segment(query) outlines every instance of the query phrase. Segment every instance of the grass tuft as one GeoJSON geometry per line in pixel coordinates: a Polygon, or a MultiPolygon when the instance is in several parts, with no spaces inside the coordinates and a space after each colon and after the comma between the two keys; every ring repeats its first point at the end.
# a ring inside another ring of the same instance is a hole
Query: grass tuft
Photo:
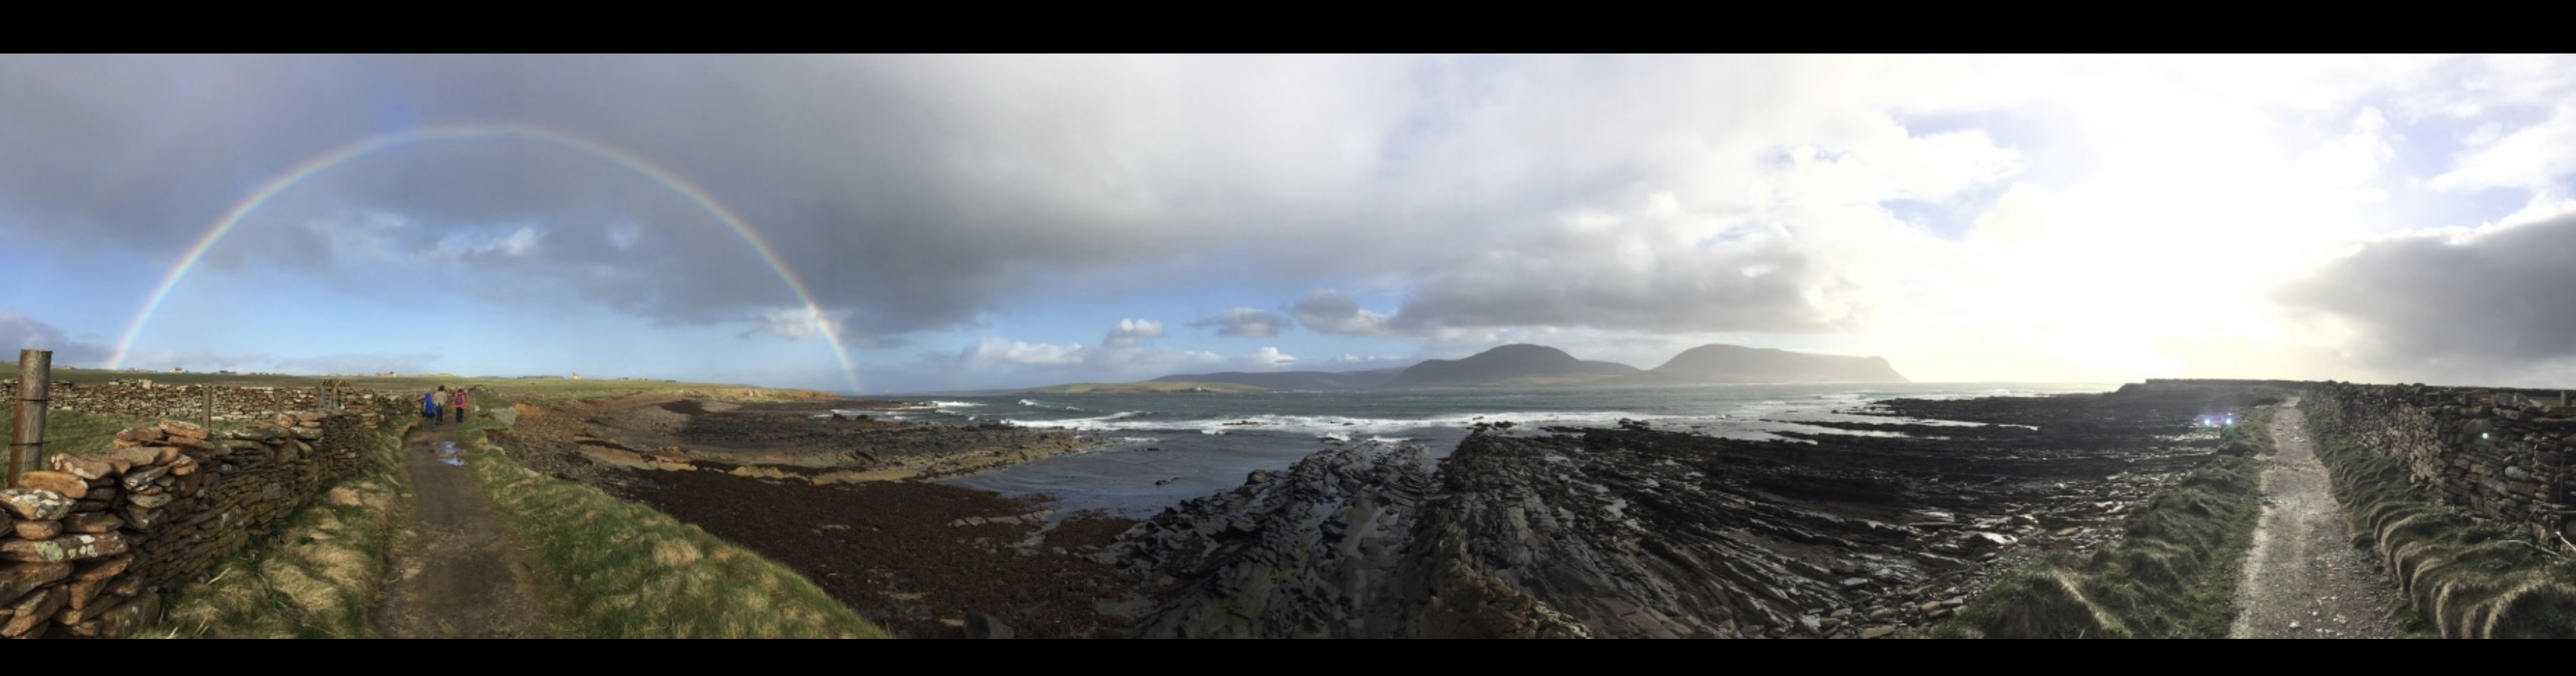
{"type": "Polygon", "coordinates": [[[257,544],[217,564],[207,577],[180,589],[159,625],[135,630],[134,636],[193,638],[375,638],[373,614],[394,544],[392,535],[408,505],[403,496],[408,489],[398,468],[403,435],[412,423],[395,417],[374,430],[365,448],[366,464],[314,502],[288,518],[266,544],[257,544]]]}
{"type": "MultiPolygon", "coordinates": [[[[460,443],[470,448],[469,465],[512,529],[537,551],[541,564],[553,577],[557,637],[620,638],[883,638],[889,635],[791,570],[642,505],[619,500],[586,485],[536,474],[515,463],[482,433],[499,423],[476,415],[460,433],[460,443]]],[[[499,397],[490,397],[488,405],[507,406],[499,397]]]]}
{"type": "Polygon", "coordinates": [[[2310,426],[2331,479],[2333,492],[2349,516],[2356,544],[2373,547],[2404,592],[2395,613],[2406,630],[2452,638],[2576,638],[2576,561],[2528,540],[2529,534],[2483,523],[2427,497],[2411,484],[2411,474],[2391,456],[2362,442],[2337,407],[2321,406],[2309,414],[2310,426]]]}
{"type": "Polygon", "coordinates": [[[2084,556],[2064,554],[2035,561],[2006,576],[1960,610],[1954,618],[1932,627],[1927,636],[1948,638],[2225,638],[2236,613],[2233,603],[2240,570],[2259,514],[2260,472],[2258,457],[2273,452],[2267,429],[2271,410],[2259,409],[2242,424],[2225,431],[2218,454],[2171,487],[2159,492],[2128,525],[2122,539],[2084,556]]]}

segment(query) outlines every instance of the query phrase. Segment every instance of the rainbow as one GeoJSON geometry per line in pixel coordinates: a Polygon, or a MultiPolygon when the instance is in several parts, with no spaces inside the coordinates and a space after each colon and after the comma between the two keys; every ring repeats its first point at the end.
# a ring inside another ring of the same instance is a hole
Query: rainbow
{"type": "Polygon", "coordinates": [[[647,160],[610,146],[562,132],[520,124],[434,126],[362,140],[311,158],[258,186],[216,220],[177,261],[129,324],[106,363],[107,369],[119,369],[136,339],[170,293],[213,246],[269,200],[306,179],[351,160],[399,145],[447,140],[509,138],[539,141],[579,150],[644,175],[713,216],[754,250],[801,304],[809,320],[828,343],[852,391],[862,391],[857,371],[840,339],[807,288],[761,236],[729,208],[697,186],[647,160]]]}

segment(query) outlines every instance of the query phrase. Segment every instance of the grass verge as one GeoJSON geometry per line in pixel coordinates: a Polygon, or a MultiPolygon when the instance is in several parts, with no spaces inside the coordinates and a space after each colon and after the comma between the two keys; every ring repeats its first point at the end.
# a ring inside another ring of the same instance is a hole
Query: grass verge
{"type": "MultiPolygon", "coordinates": [[[[888,635],[794,571],[650,508],[614,498],[589,486],[545,476],[519,466],[483,434],[500,424],[480,414],[459,431],[460,444],[471,449],[470,467],[514,532],[536,549],[553,586],[557,638],[883,638],[888,635]]],[[[494,395],[477,404],[504,409],[511,404],[494,395]]]]}
{"type": "Polygon", "coordinates": [[[2576,638],[2576,561],[2529,541],[2527,536],[2499,526],[2481,523],[2422,494],[2410,484],[2411,473],[2391,457],[2356,440],[2352,427],[2331,406],[2320,406],[2309,412],[2309,426],[2318,442],[2318,453],[2328,470],[2333,492],[2349,517],[2356,545],[2372,546],[2381,556],[2381,565],[2397,580],[2410,607],[2394,609],[2409,629],[2452,638],[2576,638]]]}
{"type": "Polygon", "coordinates": [[[2224,638],[2236,613],[2233,602],[2241,568],[2259,515],[2260,469],[2257,458],[2273,451],[2268,431],[2270,409],[2257,409],[2245,423],[2226,430],[2217,455],[2153,498],[2146,509],[2130,521],[2123,538],[2088,555],[2066,553],[2034,561],[1997,582],[1948,621],[1933,627],[1926,635],[1941,638],[2224,638]]]}
{"type": "Polygon", "coordinates": [[[366,464],[278,527],[275,536],[217,564],[205,579],[180,589],[160,624],[135,630],[134,637],[275,638],[376,638],[373,618],[399,524],[408,508],[408,487],[399,468],[401,442],[412,421],[396,415],[374,430],[366,445],[366,464]]]}

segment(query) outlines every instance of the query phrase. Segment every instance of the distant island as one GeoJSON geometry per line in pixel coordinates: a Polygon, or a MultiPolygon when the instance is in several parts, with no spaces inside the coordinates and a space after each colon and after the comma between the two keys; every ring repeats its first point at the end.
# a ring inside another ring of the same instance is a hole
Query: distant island
{"type": "Polygon", "coordinates": [[[1029,393],[1256,392],[1270,390],[1328,391],[1457,387],[1531,387],[1754,383],[1910,383],[1883,358],[1834,356],[1720,344],[1704,345],[1687,350],[1651,370],[1608,361],[1581,360],[1558,348],[1527,344],[1499,346],[1465,358],[1428,360],[1409,367],[1353,371],[1228,372],[1172,375],[1141,382],[1116,384],[1082,383],[1024,390],[1029,393]]]}

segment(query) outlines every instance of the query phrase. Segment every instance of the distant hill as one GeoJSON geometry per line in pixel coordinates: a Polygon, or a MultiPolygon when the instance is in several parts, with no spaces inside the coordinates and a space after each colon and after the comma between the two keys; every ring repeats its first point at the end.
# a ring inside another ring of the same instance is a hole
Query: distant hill
{"type": "Polygon", "coordinates": [[[1691,383],[1792,383],[1825,382],[1901,383],[1910,381],[1895,371],[1886,359],[1878,357],[1851,357],[1810,354],[1773,349],[1711,344],[1684,351],[1666,363],[1639,375],[1640,382],[1691,383]]]}
{"type": "Polygon", "coordinates": [[[1403,369],[1389,368],[1361,371],[1333,372],[1307,371],[1273,372],[1227,372],[1204,374],[1184,374],[1167,376],[1147,382],[1195,382],[1228,383],[1280,390],[1347,390],[1368,389],[1381,386],[1403,369]]]}
{"type": "Polygon", "coordinates": [[[1269,388],[1235,383],[1157,380],[1128,383],[1076,383],[1026,389],[1018,392],[1028,394],[1123,394],[1146,393],[1237,393],[1265,391],[1269,388]]]}
{"type": "Polygon", "coordinates": [[[1584,377],[1613,376],[1640,372],[1636,367],[1609,362],[1579,360],[1559,349],[1537,345],[1516,344],[1500,346],[1459,360],[1429,360],[1404,369],[1383,385],[1391,388],[1471,386],[1513,384],[1514,380],[1536,385],[1530,381],[1564,381],[1544,384],[1573,384],[1591,379],[1584,377]]]}
{"type": "Polygon", "coordinates": [[[1718,383],[1910,383],[1883,358],[1834,356],[1719,344],[1702,345],[1685,351],[1651,371],[1613,362],[1580,360],[1559,349],[1535,344],[1503,345],[1459,360],[1428,360],[1410,367],[1344,372],[1297,371],[1285,372],[1232,372],[1172,375],[1127,386],[1219,383],[1277,390],[1335,391],[1386,388],[1469,387],[1559,387],[1718,383]]]}

